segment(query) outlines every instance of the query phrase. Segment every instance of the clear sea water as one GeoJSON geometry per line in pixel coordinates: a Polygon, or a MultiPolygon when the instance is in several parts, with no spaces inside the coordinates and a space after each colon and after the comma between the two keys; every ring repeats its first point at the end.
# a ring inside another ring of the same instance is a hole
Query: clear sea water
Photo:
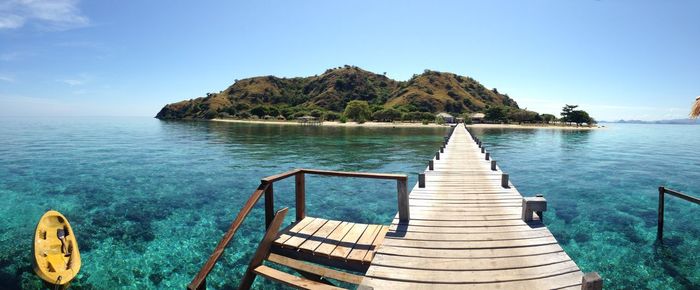
{"type": "MultiPolygon", "coordinates": [[[[256,189],[260,178],[297,167],[410,174],[411,185],[441,142],[446,128],[391,129],[308,127],[197,122],[169,122],[146,118],[0,118],[0,122],[0,217],[5,223],[0,235],[0,289],[37,289],[43,286],[31,269],[31,242],[36,221],[46,209],[56,209],[67,215],[77,235],[83,261],[82,270],[71,289],[183,289],[203,264],[246,199],[256,189]]],[[[658,125],[609,125],[607,129],[586,131],[474,129],[523,195],[543,193],[550,203],[545,221],[566,250],[584,271],[599,271],[609,289],[700,289],[700,206],[667,197],[665,244],[655,243],[656,226],[657,186],[662,185],[700,196],[700,126],[658,125]]],[[[387,181],[315,177],[307,177],[307,212],[315,216],[364,222],[388,223],[396,211],[395,183],[387,181]]],[[[243,226],[208,280],[209,289],[234,289],[261,235],[264,221],[261,201],[243,226]]],[[[275,207],[293,206],[293,183],[288,181],[275,185],[275,207]]],[[[277,286],[258,278],[254,288],[271,289],[277,286]]],[[[288,215],[290,222],[294,215],[293,209],[288,215]]]]}

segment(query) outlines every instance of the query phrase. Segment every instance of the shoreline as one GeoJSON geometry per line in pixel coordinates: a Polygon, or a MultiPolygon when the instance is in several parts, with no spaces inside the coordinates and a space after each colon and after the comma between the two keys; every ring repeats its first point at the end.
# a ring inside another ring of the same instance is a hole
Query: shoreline
{"type": "MultiPolygon", "coordinates": [[[[440,125],[435,123],[423,124],[419,122],[414,123],[400,122],[366,122],[361,124],[354,122],[341,123],[336,121],[323,121],[320,126],[345,127],[394,128],[398,127],[407,128],[445,128],[449,126],[448,124],[440,125]]],[[[555,125],[528,125],[506,124],[471,124],[466,127],[475,128],[528,129],[582,130],[589,130],[602,129],[598,126],[590,127],[559,126],[555,125]]],[[[302,124],[295,121],[261,120],[218,119],[211,119],[207,121],[233,123],[261,124],[276,125],[289,125],[302,126],[302,124]]]]}

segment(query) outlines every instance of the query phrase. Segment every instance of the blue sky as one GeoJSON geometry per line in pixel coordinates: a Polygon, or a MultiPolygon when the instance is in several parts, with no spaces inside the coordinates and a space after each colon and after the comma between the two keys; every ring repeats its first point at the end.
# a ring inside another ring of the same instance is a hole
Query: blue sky
{"type": "Polygon", "coordinates": [[[565,103],[578,104],[599,120],[684,118],[700,89],[700,1],[431,1],[181,1],[142,1],[0,0],[0,115],[113,116],[153,116],[164,104],[223,90],[235,80],[258,75],[303,76],[319,74],[328,68],[350,64],[403,81],[426,69],[452,72],[473,77],[486,86],[509,94],[523,107],[545,113],[558,113],[565,103]]]}

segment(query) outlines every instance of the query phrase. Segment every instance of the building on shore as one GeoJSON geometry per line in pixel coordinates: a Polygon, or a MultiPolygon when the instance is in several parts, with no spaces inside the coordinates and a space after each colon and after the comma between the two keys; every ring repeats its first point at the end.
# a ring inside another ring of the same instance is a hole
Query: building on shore
{"type": "Polygon", "coordinates": [[[450,114],[445,112],[441,112],[436,115],[437,118],[442,118],[445,122],[446,123],[454,123],[455,121],[455,117],[450,114]]]}
{"type": "Polygon", "coordinates": [[[485,118],[485,114],[483,113],[474,113],[471,115],[471,119],[472,123],[483,123],[485,118]]]}

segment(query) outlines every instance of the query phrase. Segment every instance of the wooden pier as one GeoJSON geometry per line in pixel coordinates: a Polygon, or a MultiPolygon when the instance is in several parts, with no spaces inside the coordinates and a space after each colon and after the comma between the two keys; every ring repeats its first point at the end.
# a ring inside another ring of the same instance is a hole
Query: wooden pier
{"type": "Polygon", "coordinates": [[[257,200],[264,195],[267,231],[238,289],[249,289],[257,275],[300,289],[337,289],[334,280],[358,285],[360,289],[602,289],[602,280],[597,273],[584,274],[564,251],[542,221],[542,211],[546,211],[546,200],[543,196],[523,197],[482,146],[481,141],[471,135],[463,125],[451,129],[443,145],[419,177],[419,181],[408,195],[405,175],[329,171],[300,169],[264,178],[209,259],[189,286],[191,290],[205,289],[207,275],[257,200]],[[398,213],[390,225],[359,224],[338,220],[328,220],[307,216],[305,210],[305,178],[307,174],[397,180],[398,213]],[[273,182],[291,177],[296,179],[296,222],[280,230],[287,208],[274,211],[273,182]],[[268,266],[273,264],[287,268],[287,273],[268,266]],[[296,271],[301,276],[291,275],[289,271],[296,271]]]}

